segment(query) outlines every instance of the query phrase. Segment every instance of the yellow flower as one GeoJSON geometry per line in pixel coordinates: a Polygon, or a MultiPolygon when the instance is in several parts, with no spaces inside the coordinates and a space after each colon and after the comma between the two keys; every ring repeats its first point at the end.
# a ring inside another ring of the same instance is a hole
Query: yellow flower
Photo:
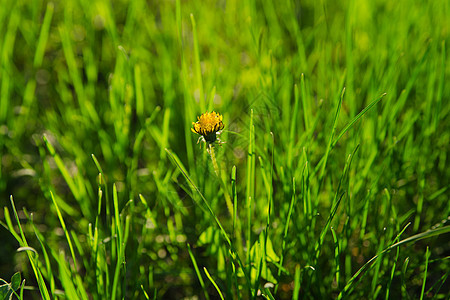
{"type": "Polygon", "coordinates": [[[222,121],[223,117],[219,114],[213,111],[212,113],[207,112],[203,114],[199,117],[197,117],[198,121],[192,123],[194,127],[190,129],[193,132],[201,135],[200,139],[209,143],[213,143],[218,139],[217,136],[224,127],[224,125],[222,121]]]}

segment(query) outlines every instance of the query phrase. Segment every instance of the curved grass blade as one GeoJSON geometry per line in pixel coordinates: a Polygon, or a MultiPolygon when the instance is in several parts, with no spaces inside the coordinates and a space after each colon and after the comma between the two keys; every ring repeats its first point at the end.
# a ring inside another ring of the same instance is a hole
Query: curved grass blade
{"type": "Polygon", "coordinates": [[[204,271],[208,278],[214,286],[218,292],[221,299],[224,300],[223,294],[222,293],[218,286],[213,279],[205,267],[204,266],[204,271]]]}
{"type": "MultiPolygon", "coordinates": [[[[380,97],[373,101],[356,116],[344,127],[336,138],[331,143],[330,149],[326,152],[324,157],[320,160],[315,169],[315,173],[317,173],[320,167],[322,170],[324,167],[324,162],[326,165],[326,160],[330,151],[333,149],[342,136],[354,125],[357,121],[383,98],[386,94],[387,93],[383,93],[380,97]]],[[[330,140],[332,137],[331,135],[330,140]]]]}
{"type": "Polygon", "coordinates": [[[355,123],[368,111],[380,101],[386,94],[387,93],[383,93],[380,97],[373,101],[356,116],[352,119],[340,133],[333,141],[332,146],[333,149],[334,147],[340,139],[353,125],[355,123]]]}
{"type": "Polygon", "coordinates": [[[189,255],[193,264],[195,271],[199,281],[204,293],[205,297],[205,299],[209,300],[209,296],[204,283],[203,279],[199,270],[198,267],[196,260],[192,252],[190,244],[189,243],[187,244],[189,255]]]}

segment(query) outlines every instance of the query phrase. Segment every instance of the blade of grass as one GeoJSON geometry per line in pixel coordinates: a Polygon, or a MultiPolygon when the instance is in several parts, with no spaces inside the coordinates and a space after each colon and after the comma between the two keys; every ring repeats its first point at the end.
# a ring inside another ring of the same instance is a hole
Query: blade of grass
{"type": "Polygon", "coordinates": [[[326,224],[322,230],[320,234],[319,239],[316,243],[315,246],[315,258],[317,262],[317,260],[319,256],[321,251],[321,247],[327,231],[330,226],[331,222],[333,219],[336,213],[340,203],[345,193],[342,193],[337,199],[337,194],[336,192],[334,203],[334,205],[328,217],[326,224]],[[337,201],[335,200],[338,199],[337,201]]]}
{"type": "MultiPolygon", "coordinates": [[[[292,166],[293,146],[294,148],[295,138],[295,133],[298,129],[296,126],[296,122],[298,117],[299,101],[299,93],[297,85],[295,83],[294,88],[294,99],[295,99],[293,112],[291,116],[290,132],[289,136],[288,157],[288,166],[292,166]]],[[[302,75],[302,82],[303,80],[303,73],[302,75]]]]}
{"type": "Polygon", "coordinates": [[[335,262],[336,266],[335,277],[336,283],[338,287],[339,289],[341,285],[340,278],[340,256],[339,241],[336,234],[335,230],[331,226],[331,230],[335,247],[335,262]]]}
{"type": "Polygon", "coordinates": [[[365,235],[367,223],[369,212],[370,201],[371,189],[369,189],[365,198],[364,199],[364,204],[362,220],[361,227],[360,235],[360,239],[363,239],[364,235],[365,235]]]}
{"type": "Polygon", "coordinates": [[[329,154],[332,148],[332,141],[336,130],[337,122],[339,115],[345,91],[345,88],[343,88],[336,110],[335,116],[333,120],[332,130],[330,136],[327,147],[324,157],[324,161],[322,164],[320,173],[319,178],[319,191],[322,182],[329,154]]]}
{"type": "Polygon", "coordinates": [[[355,11],[356,1],[350,0],[347,6],[345,28],[345,46],[346,78],[346,82],[348,89],[348,95],[350,111],[350,115],[354,115],[356,107],[355,107],[357,101],[353,101],[354,97],[354,75],[355,71],[354,56],[355,50],[354,52],[353,46],[355,21],[355,11]]]}
{"type": "MultiPolygon", "coordinates": [[[[55,206],[57,213],[59,219],[67,240],[71,254],[74,265],[74,269],[72,273],[69,269],[66,270],[72,274],[71,277],[77,283],[76,290],[79,298],[87,300],[88,298],[86,291],[84,288],[83,283],[80,276],[77,272],[78,268],[75,253],[72,242],[73,236],[72,234],[72,240],[70,237],[69,231],[68,231],[63,218],[53,194],[50,190],[50,195],[53,202],[55,206]]],[[[83,257],[83,252],[80,252],[81,257],[83,257]]],[[[78,250],[80,250],[82,246],[78,246],[78,250]]]]}
{"type": "Polygon", "coordinates": [[[234,165],[232,169],[231,182],[232,186],[232,190],[233,208],[233,216],[232,214],[233,222],[233,231],[235,236],[237,236],[236,233],[236,229],[237,211],[237,199],[236,180],[236,166],[234,165]]]}
{"type": "Polygon", "coordinates": [[[265,292],[261,295],[264,296],[266,299],[271,300],[275,300],[275,299],[270,290],[268,290],[270,289],[266,287],[262,290],[265,292]]]}
{"type": "Polygon", "coordinates": [[[192,252],[191,247],[189,243],[187,243],[188,251],[195,271],[198,279],[202,288],[204,293],[205,299],[209,300],[209,295],[204,283],[203,279],[199,270],[198,267],[196,260],[192,252]]]}
{"type": "Polygon", "coordinates": [[[441,74],[440,72],[438,87],[436,95],[436,105],[434,115],[434,131],[437,129],[440,118],[442,103],[442,98],[445,80],[446,58],[446,51],[445,40],[443,40],[441,46],[441,74]]]}
{"type": "MultiPolygon", "coordinates": [[[[37,254],[34,258],[30,252],[31,251],[26,251],[28,257],[34,273],[37,281],[38,282],[39,290],[41,295],[44,300],[49,300],[51,299],[49,295],[48,290],[42,275],[39,268],[38,269],[37,256],[37,254]]],[[[23,231],[14,202],[12,195],[10,197],[11,206],[13,210],[15,218],[19,228],[21,238],[18,241],[22,248],[23,247],[27,247],[28,249],[28,244],[23,231]]]]}
{"type": "Polygon", "coordinates": [[[142,291],[143,291],[145,299],[149,300],[150,299],[148,294],[145,290],[142,284],[140,286],[142,291]]]}
{"type": "Polygon", "coordinates": [[[44,142],[48,150],[50,155],[53,157],[54,161],[58,168],[65,181],[72,193],[82,211],[83,215],[90,219],[92,218],[92,212],[87,201],[85,201],[85,197],[87,196],[76,182],[72,177],[69,172],[60,156],[55,150],[53,146],[50,142],[46,135],[44,133],[43,138],[44,142]]]}
{"type": "Polygon", "coordinates": [[[239,290],[239,286],[237,277],[238,277],[236,269],[234,262],[231,262],[233,278],[236,292],[238,300],[241,300],[241,295],[239,290]]]}
{"type": "Polygon", "coordinates": [[[219,294],[220,298],[223,300],[224,300],[223,294],[222,293],[218,286],[213,279],[205,267],[203,267],[204,271],[208,278],[214,286],[219,294]]]}
{"type": "Polygon", "coordinates": [[[247,262],[250,262],[250,249],[252,244],[251,241],[251,234],[252,230],[251,226],[252,214],[251,212],[252,208],[252,202],[254,187],[255,160],[254,145],[254,136],[253,113],[253,108],[250,114],[250,123],[249,142],[247,160],[246,196],[247,221],[247,262]]]}
{"type": "Polygon", "coordinates": [[[47,5],[46,10],[42,24],[38,41],[34,58],[33,67],[37,68],[41,67],[47,43],[50,27],[53,15],[54,9],[54,4],[50,1],[47,5]]]}
{"type": "MultiPolygon", "coordinates": [[[[181,9],[181,5],[180,0],[176,0],[176,23],[177,27],[178,47],[180,55],[181,63],[181,78],[183,90],[184,102],[184,123],[186,129],[191,127],[192,122],[192,118],[194,118],[194,113],[192,109],[194,105],[190,89],[188,70],[186,59],[184,51],[183,35],[182,24],[181,9]]],[[[185,135],[186,147],[186,152],[188,160],[188,164],[190,172],[196,172],[194,155],[192,138],[190,130],[184,130],[185,135]]],[[[197,178],[196,174],[194,173],[194,178],[197,178]]]]}
{"type": "Polygon", "coordinates": [[[107,220],[110,220],[110,214],[111,216],[110,209],[108,193],[108,190],[107,181],[104,175],[106,173],[104,173],[102,168],[95,155],[93,154],[91,154],[91,156],[95,164],[100,175],[100,182],[104,184],[105,196],[105,200],[106,214],[107,220]]]}
{"type": "MultiPolygon", "coordinates": [[[[333,141],[329,150],[330,151],[335,147],[337,143],[340,139],[357,121],[375,105],[387,94],[383,93],[380,97],[373,101],[356,116],[344,127],[339,134],[333,141]]],[[[324,168],[323,166],[324,162],[326,163],[325,159],[326,155],[319,161],[319,162],[316,167],[314,172],[317,173],[320,167],[322,169],[324,168]]]]}
{"type": "Polygon", "coordinates": [[[439,292],[442,287],[446,281],[450,273],[450,272],[446,272],[440,279],[440,280],[435,283],[426,293],[427,294],[428,294],[434,289],[436,285],[440,283],[439,287],[438,287],[434,293],[434,297],[431,299],[433,300],[437,299],[439,295],[439,292]]]}
{"type": "Polygon", "coordinates": [[[278,271],[278,276],[282,275],[281,274],[281,268],[283,264],[285,252],[286,242],[290,220],[296,200],[296,193],[295,176],[292,180],[292,194],[290,203],[284,227],[282,243],[282,248],[280,257],[280,261],[278,271]]]}
{"type": "Polygon", "coordinates": [[[9,14],[10,18],[8,23],[6,33],[3,40],[4,40],[1,51],[0,61],[2,68],[1,77],[0,102],[0,123],[4,124],[8,116],[10,104],[11,98],[10,100],[11,86],[12,84],[11,79],[12,59],[17,32],[18,26],[21,20],[21,16],[18,8],[17,4],[9,14]]]}
{"type": "Polygon", "coordinates": [[[343,135],[356,123],[359,119],[382,99],[386,94],[387,93],[383,93],[380,97],[373,101],[365,108],[355,117],[344,127],[339,134],[333,141],[332,146],[331,148],[335,148],[334,147],[343,135]]]}
{"type": "Polygon", "coordinates": [[[194,54],[194,69],[197,86],[199,90],[199,98],[200,108],[202,112],[206,112],[206,107],[204,95],[203,83],[202,79],[200,61],[199,46],[197,32],[196,22],[193,14],[191,12],[190,17],[191,21],[193,38],[194,54]]]}
{"type": "Polygon", "coordinates": [[[396,254],[391,271],[388,283],[386,289],[385,299],[388,300],[389,298],[390,291],[392,282],[394,275],[397,263],[399,255],[399,252],[400,248],[397,248],[396,254]]]}
{"type": "Polygon", "coordinates": [[[59,269],[59,275],[61,283],[64,289],[64,294],[70,299],[79,299],[80,297],[77,293],[74,284],[72,280],[72,275],[66,262],[65,252],[61,250],[59,256],[58,261],[60,262],[58,263],[59,269]]]}
{"type": "Polygon", "coordinates": [[[401,286],[402,298],[405,298],[410,299],[410,298],[407,291],[406,284],[406,275],[407,269],[409,262],[409,257],[407,257],[404,262],[403,265],[401,275],[401,286]]]}
{"type": "Polygon", "coordinates": [[[338,195],[340,192],[341,186],[343,182],[345,177],[348,173],[353,159],[355,154],[359,147],[358,144],[353,151],[348,157],[342,174],[333,200],[333,207],[327,220],[326,224],[323,228],[321,232],[318,240],[315,245],[315,250],[316,254],[315,258],[316,262],[320,254],[321,250],[321,246],[322,246],[325,235],[328,230],[335,215],[339,205],[342,199],[346,192],[344,192],[340,195],[338,200],[338,195]]]}
{"type": "Polygon", "coordinates": [[[4,216],[6,223],[5,225],[2,221],[2,224],[13,236],[19,243],[21,246],[23,242],[21,238],[14,229],[10,215],[9,211],[6,206],[5,208],[4,206],[4,216]]]}
{"type": "Polygon", "coordinates": [[[305,162],[305,164],[301,174],[301,181],[303,204],[303,210],[305,217],[306,215],[307,223],[306,221],[307,226],[311,226],[311,230],[314,231],[315,225],[315,219],[313,216],[317,210],[318,202],[316,201],[313,206],[311,200],[310,176],[309,163],[305,147],[302,150],[303,154],[303,158],[305,162]]]}
{"type": "Polygon", "coordinates": [[[62,228],[65,234],[67,242],[68,243],[72,258],[73,259],[74,267],[75,270],[78,270],[77,262],[74,250],[71,239],[64,220],[58,206],[53,193],[51,190],[50,193],[51,199],[55,207],[57,214],[59,220],[62,228]]]}
{"type": "MultiPolygon", "coordinates": [[[[130,225],[130,217],[131,216],[127,215],[125,221],[125,234],[122,243],[118,244],[119,249],[118,250],[118,254],[117,261],[115,269],[113,282],[111,294],[111,299],[116,299],[117,288],[119,287],[119,279],[120,271],[123,267],[125,273],[126,273],[125,256],[125,251],[128,238],[128,236],[130,225]]],[[[120,227],[118,227],[118,231],[122,232],[121,231],[120,227]]],[[[121,284],[125,286],[125,282],[121,284]]]]}
{"type": "Polygon", "coordinates": [[[44,259],[47,273],[46,278],[47,276],[47,280],[50,279],[50,291],[53,297],[55,297],[55,280],[53,275],[53,271],[49,257],[46,249],[44,245],[44,238],[38,230],[36,226],[33,221],[33,214],[29,215],[26,213],[27,217],[31,224],[33,228],[35,234],[38,240],[44,255],[44,259]]]}
{"type": "Polygon", "coordinates": [[[310,114],[309,103],[307,99],[306,87],[305,82],[304,75],[302,72],[301,77],[301,81],[300,85],[301,91],[301,96],[303,112],[304,120],[304,124],[305,132],[308,132],[310,128],[310,124],[309,115],[310,114]]]}
{"type": "Polygon", "coordinates": [[[301,282],[301,270],[300,265],[296,265],[295,267],[294,284],[293,294],[292,298],[293,300],[297,300],[299,299],[299,295],[301,282]]]}
{"type": "Polygon", "coordinates": [[[207,104],[207,111],[213,111],[214,104],[214,100],[216,95],[216,86],[213,86],[213,87],[208,97],[207,104]]]}
{"type": "Polygon", "coordinates": [[[394,264],[392,266],[391,273],[391,277],[390,275],[389,280],[386,289],[386,300],[390,299],[389,298],[389,293],[391,289],[392,279],[394,278],[395,268],[397,266],[398,256],[399,252],[400,254],[400,248],[397,248],[397,254],[396,252],[395,257],[394,264]]]}
{"type": "Polygon", "coordinates": [[[141,71],[139,64],[136,64],[134,68],[134,72],[136,99],[136,113],[138,117],[141,121],[142,123],[144,116],[144,107],[145,109],[144,102],[144,98],[142,86],[141,71]]]}
{"type": "Polygon", "coordinates": [[[422,288],[421,289],[420,300],[423,300],[425,292],[426,281],[427,277],[428,265],[429,255],[430,257],[429,247],[427,246],[425,257],[425,268],[423,278],[422,288]]]}
{"type": "Polygon", "coordinates": [[[119,205],[118,194],[116,186],[116,184],[113,184],[113,199],[114,215],[115,227],[117,231],[117,244],[116,242],[117,248],[117,253],[120,253],[120,249],[122,242],[122,230],[120,224],[119,205]]]}

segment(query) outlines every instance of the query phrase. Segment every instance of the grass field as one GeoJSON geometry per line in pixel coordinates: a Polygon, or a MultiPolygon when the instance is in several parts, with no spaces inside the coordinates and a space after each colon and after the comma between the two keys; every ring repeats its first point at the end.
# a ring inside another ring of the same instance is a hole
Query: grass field
{"type": "Polygon", "coordinates": [[[3,209],[0,213],[0,298],[47,299],[450,299],[450,155],[450,2],[444,0],[308,1],[109,1],[100,0],[48,1],[2,0],[0,12],[0,202],[3,209]],[[223,116],[222,143],[197,142],[200,136],[190,130],[200,114],[213,111],[223,116]]]}

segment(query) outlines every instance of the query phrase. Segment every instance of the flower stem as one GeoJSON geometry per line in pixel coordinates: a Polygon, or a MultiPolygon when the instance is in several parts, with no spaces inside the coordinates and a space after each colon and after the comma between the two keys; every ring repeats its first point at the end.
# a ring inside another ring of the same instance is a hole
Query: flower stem
{"type": "Polygon", "coordinates": [[[220,185],[222,189],[224,192],[225,199],[227,207],[231,216],[233,216],[233,206],[230,195],[229,194],[224,182],[222,179],[220,172],[219,166],[218,166],[215,154],[214,147],[212,144],[208,144],[208,153],[210,154],[214,169],[215,173],[219,180],[220,185]]]}
{"type": "Polygon", "coordinates": [[[210,154],[212,161],[215,172],[218,177],[220,177],[219,174],[219,168],[216,160],[214,148],[215,147],[210,144],[208,144],[208,153],[210,154]]]}

